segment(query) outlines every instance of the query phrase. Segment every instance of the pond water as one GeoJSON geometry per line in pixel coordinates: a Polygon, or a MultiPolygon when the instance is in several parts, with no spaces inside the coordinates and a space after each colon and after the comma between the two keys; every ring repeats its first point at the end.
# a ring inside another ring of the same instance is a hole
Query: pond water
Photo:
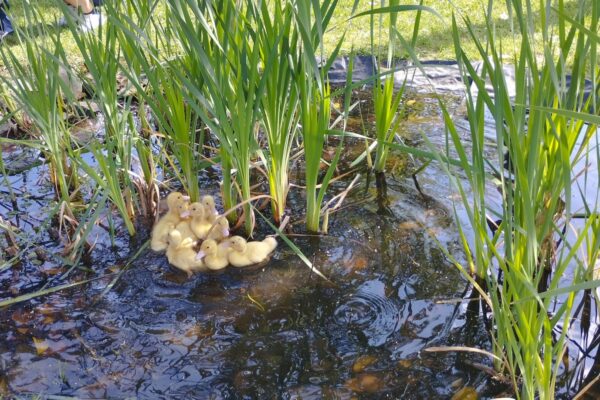
{"type": "MultiPolygon", "coordinates": [[[[264,399],[443,398],[470,399],[476,390],[483,398],[509,392],[507,387],[491,379],[485,367],[492,367],[487,357],[470,353],[424,351],[432,346],[469,346],[490,349],[483,321],[468,317],[462,299],[468,291],[467,282],[440,250],[438,241],[459,258],[461,252],[451,207],[454,194],[443,172],[431,165],[418,177],[425,197],[418,192],[406,171],[411,161],[395,153],[389,162],[386,197],[377,185],[380,180],[364,172],[341,210],[331,216],[328,236],[291,235],[291,239],[330,281],[317,277],[281,242],[269,263],[247,269],[227,269],[221,273],[197,275],[190,279],[169,266],[164,255],[147,250],[129,264],[127,260],[148,240],[148,226],[130,241],[124,232],[119,234],[113,247],[104,226],[94,227],[95,246],[85,268],[68,272],[55,255],[61,251],[55,227],[45,221],[51,207],[52,191],[46,182],[44,166],[37,166],[7,177],[16,196],[16,204],[10,201],[7,183],[0,187],[0,215],[31,239],[19,265],[0,268],[0,300],[57,284],[93,278],[89,283],[0,309],[0,396],[39,394],[99,398],[109,397],[229,399],[264,399]]],[[[401,134],[416,146],[423,131],[438,145],[443,145],[443,129],[434,98],[419,96],[401,134]]],[[[303,208],[303,199],[299,190],[290,191],[290,210],[303,208]]],[[[587,354],[582,374],[598,368],[594,350],[587,354]]],[[[203,176],[207,191],[217,193],[213,171],[203,176]]],[[[349,154],[360,152],[360,143],[349,143],[349,154]]],[[[333,190],[344,190],[350,179],[335,184],[333,190]]],[[[571,351],[571,366],[581,358],[571,351]]],[[[262,227],[258,233],[259,239],[269,231],[262,227]]]]}

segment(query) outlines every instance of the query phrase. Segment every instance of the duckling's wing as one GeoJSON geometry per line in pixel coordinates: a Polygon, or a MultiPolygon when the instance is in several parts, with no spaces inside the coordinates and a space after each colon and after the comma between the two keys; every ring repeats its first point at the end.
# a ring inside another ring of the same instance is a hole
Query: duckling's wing
{"type": "Polygon", "coordinates": [[[262,261],[267,257],[269,253],[269,249],[266,245],[261,242],[248,242],[246,249],[246,254],[252,263],[258,263],[262,261]]]}
{"type": "Polygon", "coordinates": [[[247,254],[236,251],[231,251],[228,256],[229,263],[234,266],[237,267],[244,267],[253,263],[246,255],[247,254]]]}

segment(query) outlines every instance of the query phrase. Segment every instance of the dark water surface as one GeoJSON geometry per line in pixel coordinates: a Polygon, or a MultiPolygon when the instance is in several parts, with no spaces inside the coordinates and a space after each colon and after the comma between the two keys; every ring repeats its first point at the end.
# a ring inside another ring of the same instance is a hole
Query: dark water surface
{"type": "MultiPolygon", "coordinates": [[[[331,215],[328,237],[291,236],[304,253],[332,282],[317,277],[281,242],[272,260],[264,265],[247,269],[229,268],[220,274],[200,274],[189,279],[169,266],[164,255],[146,251],[125,270],[112,289],[102,293],[147,238],[147,228],[131,240],[119,233],[116,247],[111,245],[106,228],[94,227],[95,247],[86,269],[74,269],[65,278],[66,269],[55,256],[62,248],[56,239],[55,227],[44,225],[45,216],[50,212],[52,195],[42,165],[7,177],[17,197],[18,213],[11,202],[5,182],[0,188],[0,215],[20,228],[23,236],[32,239],[20,265],[0,269],[0,300],[60,283],[107,276],[89,283],[0,309],[0,395],[46,394],[90,398],[307,399],[396,398],[419,399],[448,398],[459,392],[465,400],[473,387],[483,395],[500,394],[502,390],[479,365],[492,367],[485,356],[451,352],[424,352],[426,347],[451,345],[490,348],[482,320],[466,320],[465,305],[455,300],[464,296],[468,284],[440,249],[439,242],[460,258],[460,247],[451,209],[454,194],[443,172],[430,166],[419,178],[426,197],[421,196],[405,173],[411,162],[399,155],[391,156],[385,199],[376,188],[376,177],[363,175],[339,212],[331,215]]],[[[443,127],[432,107],[436,99],[419,99],[421,106],[410,114],[402,136],[417,143],[423,130],[438,144],[443,144],[443,127]]],[[[299,210],[304,201],[298,189],[291,191],[290,207],[299,210]]],[[[341,191],[349,180],[334,185],[341,191]]]]}

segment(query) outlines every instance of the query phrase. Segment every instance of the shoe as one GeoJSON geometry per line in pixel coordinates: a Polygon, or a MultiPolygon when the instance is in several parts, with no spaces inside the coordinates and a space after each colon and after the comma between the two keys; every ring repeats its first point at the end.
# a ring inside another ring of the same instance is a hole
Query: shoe
{"type": "MultiPolygon", "coordinates": [[[[70,6],[66,8],[66,13],[70,15],[70,19],[77,21],[81,18],[76,8],[70,6]]],[[[64,27],[68,26],[68,20],[66,15],[62,15],[58,21],[58,26],[60,27],[64,27]]]]}
{"type": "Polygon", "coordinates": [[[83,15],[83,22],[80,26],[83,32],[87,32],[95,29],[99,27],[102,23],[102,18],[101,14],[98,10],[94,9],[91,13],[83,15]]]}
{"type": "MultiPolygon", "coordinates": [[[[68,7],[67,10],[71,17],[77,24],[82,32],[87,32],[95,29],[101,25],[102,21],[101,15],[99,10],[95,9],[91,12],[87,14],[80,14],[76,8],[72,7],[68,7]]],[[[68,25],[68,22],[66,16],[62,16],[58,22],[58,27],[63,27],[68,25]]]]}
{"type": "Polygon", "coordinates": [[[9,30],[0,30],[0,42],[5,38],[10,35],[14,33],[14,30],[12,28],[9,30]]]}

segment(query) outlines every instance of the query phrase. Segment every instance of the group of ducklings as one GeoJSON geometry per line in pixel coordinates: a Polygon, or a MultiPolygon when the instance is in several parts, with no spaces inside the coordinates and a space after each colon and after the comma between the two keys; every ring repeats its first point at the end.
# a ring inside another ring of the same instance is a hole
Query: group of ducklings
{"type": "Polygon", "coordinates": [[[259,263],[267,259],[276,247],[278,243],[274,237],[268,237],[262,241],[256,241],[248,242],[240,236],[229,236],[229,224],[227,218],[218,214],[213,197],[209,195],[202,197],[200,202],[189,203],[189,197],[177,192],[171,192],[166,199],[168,210],[166,214],[157,221],[152,230],[151,248],[155,251],[166,251],[167,258],[170,264],[191,276],[195,272],[203,272],[211,270],[219,270],[231,265],[238,267],[243,267],[259,263]],[[201,243],[199,252],[194,248],[201,243]]]}

